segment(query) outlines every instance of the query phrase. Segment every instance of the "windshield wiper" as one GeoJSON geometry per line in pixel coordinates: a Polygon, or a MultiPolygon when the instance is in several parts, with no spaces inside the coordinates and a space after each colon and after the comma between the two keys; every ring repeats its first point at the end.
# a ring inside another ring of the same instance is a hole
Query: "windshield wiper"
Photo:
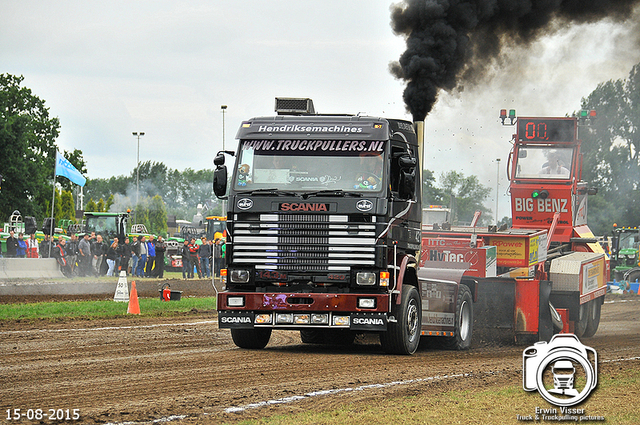
{"type": "Polygon", "coordinates": [[[346,192],[340,188],[336,190],[323,190],[301,194],[303,199],[308,199],[309,197],[322,196],[339,196],[343,197],[347,196],[360,197],[363,195],[357,192],[346,192]]]}
{"type": "Polygon", "coordinates": [[[257,189],[250,191],[237,192],[238,194],[249,195],[273,195],[294,196],[299,196],[297,193],[289,191],[283,191],[276,188],[270,188],[268,189],[257,189]]]}

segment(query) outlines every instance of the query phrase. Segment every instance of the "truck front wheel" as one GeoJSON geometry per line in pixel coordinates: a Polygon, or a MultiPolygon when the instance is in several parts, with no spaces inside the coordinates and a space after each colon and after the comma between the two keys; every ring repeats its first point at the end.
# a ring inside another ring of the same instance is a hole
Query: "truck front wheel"
{"type": "Polygon", "coordinates": [[[469,348],[471,344],[473,327],[473,303],[470,289],[465,285],[459,285],[456,307],[455,324],[454,336],[444,338],[443,345],[445,349],[460,350],[464,350],[469,348]]]}
{"type": "Polygon", "coordinates": [[[255,328],[253,329],[231,329],[231,333],[233,341],[238,347],[248,349],[262,349],[267,345],[270,339],[272,328],[255,328]]]}
{"type": "Polygon", "coordinates": [[[397,322],[389,322],[387,331],[381,333],[380,338],[382,347],[384,351],[390,354],[398,354],[409,355],[415,353],[418,347],[420,341],[421,315],[421,304],[418,292],[416,288],[410,285],[406,285],[402,287],[401,301],[400,305],[394,304],[392,308],[392,314],[395,318],[397,322]]]}

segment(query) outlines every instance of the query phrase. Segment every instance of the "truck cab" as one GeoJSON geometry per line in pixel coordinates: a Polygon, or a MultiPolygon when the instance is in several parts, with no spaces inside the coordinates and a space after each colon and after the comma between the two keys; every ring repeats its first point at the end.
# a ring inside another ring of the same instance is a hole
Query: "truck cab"
{"type": "MultiPolygon", "coordinates": [[[[392,295],[399,290],[398,279],[417,287],[417,256],[420,250],[421,232],[421,215],[419,149],[413,124],[408,121],[349,115],[324,115],[315,113],[310,99],[276,99],[277,116],[253,118],[242,123],[237,134],[238,152],[222,152],[215,158],[214,191],[218,197],[224,197],[228,189],[226,289],[218,295],[219,325],[231,329],[234,340],[241,347],[262,348],[268,341],[273,328],[300,330],[303,341],[352,338],[355,331],[383,331],[397,326],[392,313],[392,295]],[[234,154],[235,160],[228,188],[225,155],[234,154]]],[[[413,342],[419,340],[419,316],[414,316],[413,342]]],[[[397,344],[389,350],[405,350],[397,344]]]]}
{"type": "Polygon", "coordinates": [[[589,188],[587,182],[582,181],[582,163],[581,142],[578,137],[578,127],[579,121],[578,117],[543,118],[518,117],[516,125],[517,131],[514,135],[514,147],[509,157],[510,189],[512,201],[512,228],[535,228],[553,230],[550,235],[551,247],[570,244],[571,250],[604,253],[587,225],[587,197],[596,193],[596,189],[589,188]]]}

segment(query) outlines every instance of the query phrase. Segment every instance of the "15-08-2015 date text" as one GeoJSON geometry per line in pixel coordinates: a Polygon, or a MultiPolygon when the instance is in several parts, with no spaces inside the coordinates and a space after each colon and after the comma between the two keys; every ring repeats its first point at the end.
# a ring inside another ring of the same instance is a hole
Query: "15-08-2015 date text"
{"type": "Polygon", "coordinates": [[[80,409],[43,409],[39,408],[35,409],[28,409],[14,408],[12,409],[6,409],[6,420],[9,421],[31,420],[44,421],[76,421],[80,419],[80,409]]]}

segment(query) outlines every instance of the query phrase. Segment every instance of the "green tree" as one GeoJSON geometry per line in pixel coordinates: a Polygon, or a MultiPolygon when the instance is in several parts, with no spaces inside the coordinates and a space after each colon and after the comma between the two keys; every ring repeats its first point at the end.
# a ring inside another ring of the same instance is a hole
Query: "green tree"
{"type": "Polygon", "coordinates": [[[148,206],[149,202],[149,198],[144,198],[135,208],[135,216],[136,222],[133,224],[144,224],[148,231],[151,231],[151,223],[149,217],[149,210],[148,206]]]}
{"type": "Polygon", "coordinates": [[[49,109],[45,106],[45,102],[33,94],[31,90],[21,86],[24,77],[7,74],[0,74],[0,156],[3,160],[0,173],[3,177],[3,183],[0,195],[0,217],[8,218],[12,211],[19,210],[23,216],[47,217],[51,213],[46,211],[46,207],[51,201],[56,148],[55,141],[59,134],[60,124],[58,118],[49,117],[49,109]]]}
{"type": "Polygon", "coordinates": [[[93,198],[91,198],[85,207],[85,211],[90,212],[98,212],[97,206],[93,198]]]}
{"type": "Polygon", "coordinates": [[[473,175],[466,177],[461,173],[456,171],[450,171],[440,175],[440,185],[444,194],[443,199],[447,205],[453,205],[452,218],[452,223],[468,223],[472,221],[475,211],[482,211],[481,222],[487,223],[491,221],[491,210],[487,208],[483,205],[491,190],[479,183],[478,177],[473,175]]]}
{"type": "Polygon", "coordinates": [[[162,199],[159,195],[155,195],[151,200],[149,208],[149,217],[150,227],[149,231],[157,235],[161,234],[166,236],[168,227],[167,224],[167,215],[164,203],[162,199]]]}
{"type": "Polygon", "coordinates": [[[587,98],[583,98],[581,106],[585,109],[596,109],[598,118],[588,126],[581,126],[579,136],[583,140],[582,151],[584,155],[583,180],[588,181],[591,187],[598,187],[598,195],[589,197],[589,225],[596,234],[606,233],[614,222],[627,226],[640,226],[640,63],[632,68],[628,79],[613,80],[600,84],[587,98]]]}
{"type": "MultiPolygon", "coordinates": [[[[53,216],[55,220],[56,226],[57,226],[59,220],[63,218],[62,215],[63,215],[62,202],[62,198],[60,190],[56,189],[55,192],[55,197],[54,214],[53,216]]],[[[50,204],[49,207],[50,209],[50,204]]]]}
{"type": "Polygon", "coordinates": [[[105,210],[106,212],[110,211],[111,206],[114,204],[114,195],[112,194],[110,194],[105,204],[105,210]]]}
{"type": "Polygon", "coordinates": [[[75,221],[75,207],[72,192],[63,190],[61,194],[61,199],[60,203],[61,211],[61,219],[67,219],[75,221]]]}
{"type": "Polygon", "coordinates": [[[105,202],[103,198],[100,198],[96,205],[96,211],[99,212],[105,212],[105,202]]]}
{"type": "Polygon", "coordinates": [[[443,202],[443,197],[444,193],[443,190],[435,186],[436,182],[433,171],[428,170],[424,169],[422,173],[422,203],[424,208],[430,205],[441,205],[443,202]]]}

